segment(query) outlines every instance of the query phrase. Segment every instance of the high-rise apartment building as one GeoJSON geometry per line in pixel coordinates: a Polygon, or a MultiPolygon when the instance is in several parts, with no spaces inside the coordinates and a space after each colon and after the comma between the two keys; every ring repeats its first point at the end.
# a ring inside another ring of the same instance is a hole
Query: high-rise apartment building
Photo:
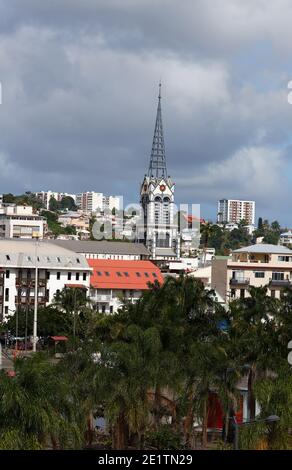
{"type": "Polygon", "coordinates": [[[255,201],[235,200],[223,199],[218,201],[218,205],[217,220],[218,223],[233,223],[238,224],[240,221],[245,220],[247,225],[255,225],[255,201]]]}
{"type": "Polygon", "coordinates": [[[98,210],[103,210],[103,193],[91,192],[85,192],[77,194],[76,200],[76,204],[79,209],[84,211],[87,212],[94,212],[98,210]]]}
{"type": "Polygon", "coordinates": [[[52,198],[56,199],[59,203],[61,201],[63,197],[71,197],[76,203],[76,195],[74,194],[55,192],[48,190],[50,191],[42,191],[35,193],[36,197],[42,202],[47,210],[49,210],[49,206],[51,198],[52,198]]]}

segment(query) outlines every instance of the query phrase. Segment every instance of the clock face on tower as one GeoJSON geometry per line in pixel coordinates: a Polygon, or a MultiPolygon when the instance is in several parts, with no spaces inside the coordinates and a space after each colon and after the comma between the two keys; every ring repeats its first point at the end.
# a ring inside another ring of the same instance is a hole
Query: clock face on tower
{"type": "Polygon", "coordinates": [[[161,184],[160,187],[160,191],[164,192],[166,188],[167,187],[163,184],[161,184]]]}

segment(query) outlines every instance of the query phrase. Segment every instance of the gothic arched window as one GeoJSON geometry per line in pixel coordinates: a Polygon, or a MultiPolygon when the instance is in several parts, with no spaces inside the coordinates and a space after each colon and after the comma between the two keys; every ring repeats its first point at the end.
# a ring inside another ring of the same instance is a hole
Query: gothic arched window
{"type": "Polygon", "coordinates": [[[163,200],[163,222],[165,225],[169,225],[170,223],[170,198],[168,197],[164,197],[163,200]]]}
{"type": "Polygon", "coordinates": [[[155,218],[155,224],[157,224],[161,223],[161,211],[162,201],[160,197],[158,196],[156,196],[154,200],[154,204],[155,218]]]}

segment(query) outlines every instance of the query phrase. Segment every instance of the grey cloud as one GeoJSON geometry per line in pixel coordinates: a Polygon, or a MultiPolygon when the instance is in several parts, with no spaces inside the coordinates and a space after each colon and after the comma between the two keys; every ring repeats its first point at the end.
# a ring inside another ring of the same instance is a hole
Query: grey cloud
{"type": "Polygon", "coordinates": [[[291,35],[289,22],[292,18],[292,6],[287,0],[271,1],[187,1],[183,2],[156,0],[52,1],[48,2],[11,0],[9,4],[0,1],[0,79],[3,84],[4,103],[0,108],[0,192],[51,188],[73,192],[87,189],[122,194],[129,200],[137,200],[139,183],[147,169],[157,102],[157,82],[161,78],[163,82],[163,114],[169,171],[177,183],[177,198],[186,202],[201,202],[207,211],[207,216],[215,216],[217,198],[229,195],[235,197],[254,197],[258,202],[258,213],[262,210],[270,217],[289,218],[276,195],[277,188],[284,187],[291,199],[291,191],[282,173],[289,164],[289,152],[284,151],[290,140],[292,107],[288,106],[285,80],[291,79],[284,53],[291,35]],[[233,179],[229,169],[245,163],[260,162],[259,180],[261,171],[265,171],[262,181],[270,181],[276,170],[278,186],[265,197],[264,184],[256,184],[247,170],[233,179]],[[274,52],[258,62],[263,47],[274,52]],[[259,149],[245,155],[242,149],[259,149]],[[273,153],[275,148],[281,148],[282,154],[273,153]],[[275,170],[274,160],[282,164],[275,170]],[[213,213],[209,212],[213,200],[213,213]],[[214,179],[214,173],[221,176],[214,179]]]}

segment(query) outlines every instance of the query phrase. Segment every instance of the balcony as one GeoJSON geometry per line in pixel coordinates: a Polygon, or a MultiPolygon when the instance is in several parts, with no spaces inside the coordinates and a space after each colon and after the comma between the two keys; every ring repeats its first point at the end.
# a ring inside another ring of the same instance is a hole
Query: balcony
{"type": "Polygon", "coordinates": [[[280,280],[270,279],[269,285],[272,287],[291,287],[292,284],[290,280],[288,279],[284,279],[280,280]]]}
{"type": "Polygon", "coordinates": [[[111,295],[96,295],[94,298],[95,301],[99,302],[103,302],[107,303],[111,301],[111,295]]]}
{"type": "Polygon", "coordinates": [[[250,283],[250,278],[247,278],[239,277],[237,278],[231,278],[230,281],[230,286],[235,286],[233,287],[240,286],[248,286],[250,283]]]}
{"type": "MultiPolygon", "coordinates": [[[[27,278],[16,278],[16,286],[19,287],[34,287],[35,285],[35,279],[27,278]]],[[[45,287],[47,282],[45,278],[39,278],[38,281],[38,286],[41,287],[45,287]]]]}

